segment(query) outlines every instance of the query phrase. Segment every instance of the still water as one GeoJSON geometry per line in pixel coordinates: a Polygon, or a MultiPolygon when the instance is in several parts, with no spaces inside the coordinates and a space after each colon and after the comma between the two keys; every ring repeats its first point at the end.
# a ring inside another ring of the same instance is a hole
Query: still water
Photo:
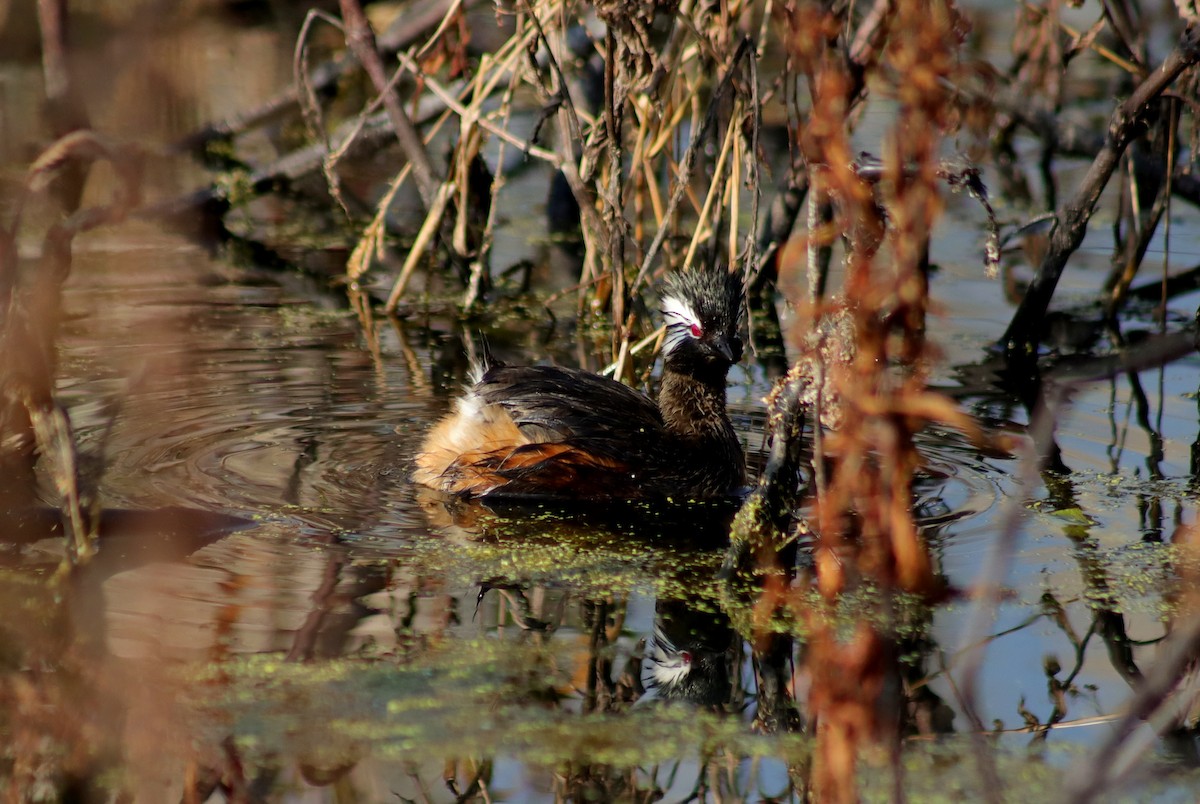
{"type": "MultiPolygon", "coordinates": [[[[103,455],[93,476],[113,517],[98,560],[73,595],[57,596],[47,582],[62,552],[58,538],[22,539],[0,551],[4,608],[27,613],[3,633],[23,663],[59,664],[63,685],[34,685],[9,735],[54,734],[68,752],[75,742],[104,747],[97,762],[145,801],[218,788],[279,800],[449,800],[472,793],[496,800],[717,796],[754,800],[781,795],[809,753],[804,736],[765,733],[742,602],[730,599],[719,580],[723,511],[667,510],[583,518],[544,511],[497,511],[435,499],[407,482],[413,451],[465,379],[465,330],[448,320],[417,315],[366,335],[336,286],[217,254],[155,222],[139,220],[80,238],[65,295],[58,386],[84,455],[103,455]],[[683,650],[701,677],[678,704],[655,690],[655,668],[672,667],[683,650]],[[32,713],[40,707],[66,714],[57,732],[32,713]]],[[[978,577],[1008,505],[1024,511],[1020,541],[981,677],[980,720],[998,732],[1002,770],[1016,790],[1041,791],[1100,739],[1163,635],[1174,569],[1167,542],[1178,523],[1195,521],[1193,446],[1197,442],[1200,359],[1193,355],[1158,370],[1091,386],[1075,396],[1058,432],[1067,474],[1027,489],[1015,483],[1016,459],[982,456],[953,432],[927,432],[920,443],[927,461],[916,502],[940,571],[953,588],[969,590],[978,577]],[[1067,726],[1036,739],[1025,726],[1053,720],[1067,726]]],[[[242,109],[289,80],[290,33],[207,18],[185,30],[95,45],[81,57],[120,67],[96,90],[96,126],[161,145],[211,118],[242,109]],[[153,86],[164,102],[148,107],[134,100],[153,86]]],[[[933,296],[942,309],[930,332],[946,357],[935,378],[994,428],[1020,433],[1028,417],[1014,401],[960,385],[1006,327],[1012,308],[982,271],[980,216],[971,201],[955,197],[934,246],[933,296]]],[[[953,678],[969,600],[957,598],[928,614],[907,658],[905,703],[924,725],[905,746],[909,791],[962,797],[977,789],[953,678]]],[[[766,371],[751,356],[731,374],[730,403],[751,456],[761,456],[766,371]]],[[[517,324],[509,356],[570,363],[580,348],[565,327],[517,324]]],[[[1155,789],[1168,800],[1196,788],[1190,747],[1172,744],[1153,751],[1155,789]]],[[[1098,288],[1108,264],[1104,232],[1094,232],[1062,282],[1062,296],[1077,299],[1098,288]]],[[[149,174],[152,195],[169,197],[205,180],[203,170],[163,149],[149,174]]],[[[493,262],[500,267],[540,253],[539,234],[516,215],[506,220],[493,262]]],[[[1198,263],[1196,223],[1182,223],[1169,259],[1176,270],[1198,263]]],[[[32,108],[29,65],[7,66],[10,108],[32,108]]],[[[882,755],[863,768],[866,795],[887,797],[891,774],[882,755]]],[[[537,208],[544,184],[531,180],[507,186],[509,208],[537,208]]],[[[5,129],[9,167],[39,131],[5,129]]],[[[807,679],[787,662],[787,688],[803,711],[807,679]]],[[[1172,313],[1187,319],[1199,300],[1194,293],[1171,301],[1172,313]]],[[[29,235],[20,247],[32,259],[39,242],[29,235]]]]}

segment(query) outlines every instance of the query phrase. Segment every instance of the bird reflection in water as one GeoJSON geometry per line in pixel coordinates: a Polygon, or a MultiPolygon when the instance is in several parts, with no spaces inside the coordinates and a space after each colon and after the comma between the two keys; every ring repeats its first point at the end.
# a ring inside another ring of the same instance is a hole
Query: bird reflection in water
{"type": "Polygon", "coordinates": [[[653,701],[681,701],[708,708],[722,709],[729,704],[733,691],[731,667],[735,660],[736,636],[727,617],[719,612],[699,610],[682,601],[659,599],[656,604],[656,616],[652,635],[647,639],[642,668],[642,682],[646,691],[637,705],[644,705],[653,701]]]}

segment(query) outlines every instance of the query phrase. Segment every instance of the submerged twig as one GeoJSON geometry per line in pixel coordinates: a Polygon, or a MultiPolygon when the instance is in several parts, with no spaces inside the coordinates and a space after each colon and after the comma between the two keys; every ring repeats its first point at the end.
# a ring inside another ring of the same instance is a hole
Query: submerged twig
{"type": "Polygon", "coordinates": [[[1092,801],[1108,791],[1125,775],[1138,757],[1150,749],[1153,740],[1172,726],[1200,697],[1200,683],[1194,676],[1186,689],[1179,691],[1177,702],[1170,699],[1189,665],[1193,665],[1200,650],[1200,618],[1193,616],[1177,628],[1159,649],[1157,661],[1127,705],[1125,713],[1115,722],[1099,745],[1089,752],[1089,758],[1072,770],[1065,783],[1067,801],[1076,804],[1092,801]],[[1150,728],[1145,736],[1139,737],[1139,728],[1148,724],[1150,728]]]}
{"type": "MultiPolygon", "coordinates": [[[[1042,466],[1055,451],[1054,432],[1062,411],[1074,390],[1088,383],[1131,371],[1142,371],[1174,360],[1196,349],[1196,332],[1190,329],[1151,339],[1135,348],[1124,350],[1116,354],[1072,364],[1045,378],[1041,402],[1034,412],[1028,430],[1029,442],[1022,455],[1014,481],[1019,490],[1033,489],[1037,483],[1042,466]]],[[[985,637],[1002,596],[1002,587],[1016,549],[1021,522],[1025,515],[1024,492],[1010,497],[1001,512],[997,535],[992,543],[980,577],[974,585],[975,602],[968,618],[959,653],[963,660],[960,678],[964,704],[975,721],[974,706],[978,698],[978,680],[986,649],[985,637]]],[[[987,763],[988,775],[994,774],[983,741],[982,732],[972,736],[977,746],[977,756],[987,763]]]]}

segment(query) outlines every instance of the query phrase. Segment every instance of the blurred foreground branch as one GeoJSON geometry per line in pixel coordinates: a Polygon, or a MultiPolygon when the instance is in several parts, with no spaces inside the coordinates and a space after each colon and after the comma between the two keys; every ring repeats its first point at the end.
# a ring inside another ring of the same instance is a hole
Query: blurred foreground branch
{"type": "Polygon", "coordinates": [[[73,240],[78,234],[122,220],[138,202],[141,181],[140,156],[135,149],[110,143],[92,131],[78,131],[60,139],[43,152],[28,170],[8,226],[0,231],[0,475],[4,476],[0,505],[9,511],[31,506],[37,499],[34,473],[39,454],[43,457],[61,500],[64,529],[69,539],[68,559],[74,564],[86,561],[94,550],[96,511],[88,512],[88,502],[79,472],[79,462],[68,416],[55,394],[56,342],[61,314],[61,291],[71,269],[73,240]],[[66,167],[105,159],[113,165],[118,181],[108,204],[78,209],[52,225],[44,236],[40,261],[32,273],[19,270],[16,245],[25,206],[33,195],[43,193],[66,167]]]}

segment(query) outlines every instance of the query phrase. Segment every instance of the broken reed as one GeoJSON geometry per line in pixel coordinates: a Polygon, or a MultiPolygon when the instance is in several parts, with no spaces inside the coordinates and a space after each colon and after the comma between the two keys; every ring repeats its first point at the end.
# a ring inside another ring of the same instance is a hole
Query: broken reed
{"type": "Polygon", "coordinates": [[[20,515],[43,504],[37,478],[39,462],[54,486],[68,548],[60,570],[60,578],[72,567],[86,563],[94,555],[99,523],[98,475],[85,477],[68,413],[56,389],[58,327],[63,317],[62,290],[72,270],[74,238],[93,229],[121,222],[141,201],[142,156],[136,147],[114,142],[91,130],[77,130],[55,140],[29,167],[6,220],[0,222],[0,478],[0,510],[20,515]],[[61,217],[43,233],[39,258],[32,267],[22,267],[17,246],[22,232],[26,207],[38,196],[50,197],[61,209],[61,217]],[[83,187],[94,162],[107,161],[117,175],[105,203],[79,207],[83,187]]]}

